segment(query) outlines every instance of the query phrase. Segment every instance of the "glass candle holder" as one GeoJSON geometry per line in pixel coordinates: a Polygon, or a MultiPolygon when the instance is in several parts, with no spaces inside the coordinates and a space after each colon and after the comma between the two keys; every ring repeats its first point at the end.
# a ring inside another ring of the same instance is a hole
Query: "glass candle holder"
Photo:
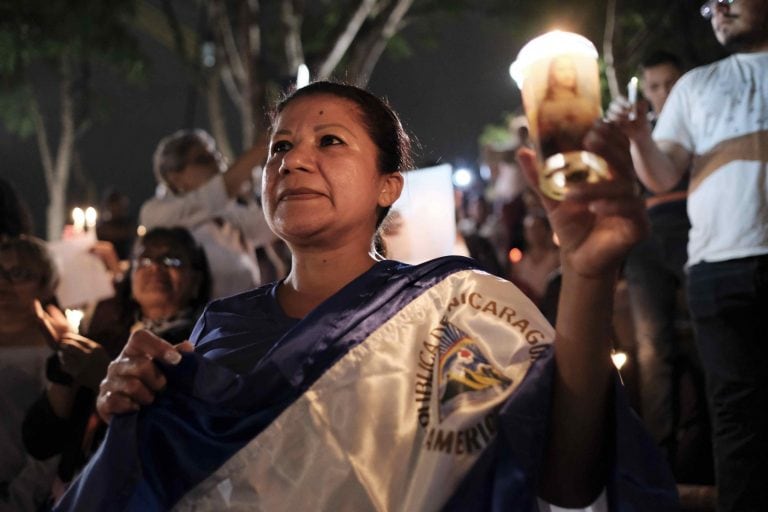
{"type": "Polygon", "coordinates": [[[560,31],[553,31],[533,39],[522,48],[510,69],[510,73],[521,91],[531,138],[536,150],[539,167],[539,187],[546,196],[561,201],[569,184],[588,182],[592,183],[609,177],[607,163],[599,156],[585,150],[583,144],[584,137],[597,119],[602,116],[597,50],[589,40],[577,34],[560,31]]]}

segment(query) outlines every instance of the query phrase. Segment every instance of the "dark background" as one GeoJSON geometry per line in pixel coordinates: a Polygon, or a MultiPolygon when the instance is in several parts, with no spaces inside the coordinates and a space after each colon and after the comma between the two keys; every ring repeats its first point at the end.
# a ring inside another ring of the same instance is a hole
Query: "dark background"
{"type": "MultiPolygon", "coordinates": [[[[375,69],[369,87],[376,94],[386,97],[400,114],[407,129],[421,143],[416,158],[418,164],[446,163],[477,168],[478,150],[477,140],[485,124],[502,122],[506,113],[520,111],[520,96],[508,73],[508,68],[525,40],[554,26],[530,23],[524,31],[512,29],[508,19],[489,17],[469,12],[457,17],[438,18],[430,27],[430,44],[412,43],[412,56],[395,58],[389,53],[384,54],[375,69]]],[[[73,167],[69,196],[69,205],[97,204],[106,191],[115,189],[129,195],[134,216],[144,200],[153,194],[155,184],[151,168],[151,155],[160,138],[186,125],[185,120],[192,119],[195,127],[208,128],[203,97],[197,97],[189,84],[189,75],[173,51],[147,36],[139,33],[142,49],[151,61],[149,74],[141,84],[127,84],[108,69],[93,68],[95,97],[92,111],[95,122],[78,142],[79,158],[73,167]]],[[[15,185],[32,210],[37,235],[44,235],[47,194],[35,138],[21,139],[0,127],[0,172],[15,185]]],[[[36,87],[43,114],[55,121],[58,95],[56,82],[42,70],[38,70],[36,87]]],[[[230,104],[231,140],[238,141],[237,117],[230,104]]],[[[578,31],[585,20],[566,18],[564,28],[578,31]]],[[[51,130],[51,141],[56,141],[56,134],[51,130]]],[[[602,43],[592,37],[599,49],[602,43]]],[[[419,41],[418,33],[411,39],[419,41]]]]}

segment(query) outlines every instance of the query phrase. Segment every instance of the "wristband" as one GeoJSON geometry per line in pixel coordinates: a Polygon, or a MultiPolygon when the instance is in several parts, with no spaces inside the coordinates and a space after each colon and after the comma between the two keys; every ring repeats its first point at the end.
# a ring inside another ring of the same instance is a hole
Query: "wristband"
{"type": "Polygon", "coordinates": [[[59,361],[58,354],[54,353],[47,359],[46,366],[46,377],[50,382],[66,386],[70,386],[74,381],[72,377],[62,369],[59,361]]]}

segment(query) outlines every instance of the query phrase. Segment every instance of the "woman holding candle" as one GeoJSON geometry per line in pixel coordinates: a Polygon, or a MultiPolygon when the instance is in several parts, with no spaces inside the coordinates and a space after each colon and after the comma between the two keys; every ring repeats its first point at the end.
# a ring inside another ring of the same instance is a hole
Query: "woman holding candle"
{"type": "Polygon", "coordinates": [[[24,424],[24,441],[28,451],[35,457],[42,460],[61,454],[57,483],[52,493],[54,499],[60,496],[66,485],[88,459],[103,434],[103,426],[93,414],[95,393],[106,372],[109,361],[119,353],[131,333],[144,328],[176,344],[187,339],[197,316],[209,297],[210,279],[204,254],[189,233],[183,228],[157,228],[148,232],[135,246],[132,271],[126,280],[118,284],[116,298],[98,303],[85,336],[80,335],[59,310],[50,307],[42,316],[56,351],[49,359],[48,388],[28,412],[24,424]]]}
{"type": "MultiPolygon", "coordinates": [[[[281,282],[212,303],[194,329],[195,352],[181,352],[149,333],[137,332],[110,367],[98,400],[101,415],[112,422],[104,447],[61,503],[61,508],[178,509],[345,510],[534,510],[539,496],[560,506],[587,506],[608,486],[608,502],[664,511],[674,507],[674,491],[648,441],[634,435],[632,423],[615,389],[609,352],[610,306],[616,269],[629,247],[645,232],[643,205],[633,194],[628,144],[619,132],[602,123],[587,136],[586,146],[611,162],[614,180],[574,186],[565,202],[543,201],[561,244],[563,289],[556,331],[512,284],[476,271],[470,259],[448,257],[412,267],[381,259],[370,250],[375,232],[403,187],[402,171],[409,169],[408,139],[395,113],[375,96],[351,86],[318,81],[295,92],[277,106],[263,183],[264,207],[270,226],[292,248],[292,272],[281,282]]],[[[529,175],[535,174],[534,154],[523,149],[519,160],[529,175]]]]}

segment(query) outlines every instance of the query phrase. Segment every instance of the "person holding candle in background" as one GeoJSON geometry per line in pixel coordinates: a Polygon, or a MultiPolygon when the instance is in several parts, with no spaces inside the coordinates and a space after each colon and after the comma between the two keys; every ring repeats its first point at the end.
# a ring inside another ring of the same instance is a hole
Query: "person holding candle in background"
{"type": "Polygon", "coordinates": [[[733,55],[712,64],[693,69],[681,77],[671,92],[652,133],[641,115],[636,122],[630,121],[627,110],[614,112],[613,120],[626,130],[632,130],[632,154],[637,175],[654,192],[669,192],[690,169],[687,205],[691,228],[689,233],[687,295],[694,331],[705,374],[712,426],[719,512],[764,510],[768,501],[768,389],[765,382],[765,369],[768,364],[768,184],[768,22],[768,0],[706,0],[701,7],[701,15],[710,21],[716,40],[733,55]]]}
{"type": "MultiPolygon", "coordinates": [[[[633,248],[623,269],[627,282],[637,344],[642,416],[646,425],[673,465],[677,457],[678,427],[691,418],[680,418],[680,404],[675,392],[682,362],[687,362],[686,366],[700,370],[697,353],[686,346],[678,331],[677,320],[688,316],[686,311],[680,311],[681,296],[684,292],[689,222],[686,210],[688,179],[687,173],[671,191],[657,194],[643,188],[653,235],[633,248]]],[[[644,98],[650,103],[650,112],[646,103],[637,103],[637,80],[629,85],[628,98],[618,98],[611,102],[607,118],[621,120],[626,111],[633,124],[620,124],[631,141],[636,139],[638,130],[651,131],[674,85],[685,71],[679,58],[667,52],[660,51],[648,55],[641,64],[641,87],[644,98]]],[[[701,371],[693,370],[696,378],[701,371]]]]}
{"type": "Polygon", "coordinates": [[[60,454],[56,483],[51,492],[53,501],[61,496],[67,484],[88,459],[104,434],[104,424],[94,415],[96,390],[106,374],[107,365],[120,351],[131,333],[139,329],[146,329],[174,343],[184,342],[189,336],[195,320],[210,296],[210,276],[204,253],[186,229],[180,228],[156,228],[146,233],[137,243],[133,252],[132,269],[125,280],[117,284],[116,296],[97,305],[85,336],[79,335],[76,324],[79,319],[68,309],[66,317],[58,309],[50,308],[44,316],[50,338],[57,351],[49,359],[48,388],[27,411],[23,427],[24,444],[29,453],[41,461],[60,454]]]}

